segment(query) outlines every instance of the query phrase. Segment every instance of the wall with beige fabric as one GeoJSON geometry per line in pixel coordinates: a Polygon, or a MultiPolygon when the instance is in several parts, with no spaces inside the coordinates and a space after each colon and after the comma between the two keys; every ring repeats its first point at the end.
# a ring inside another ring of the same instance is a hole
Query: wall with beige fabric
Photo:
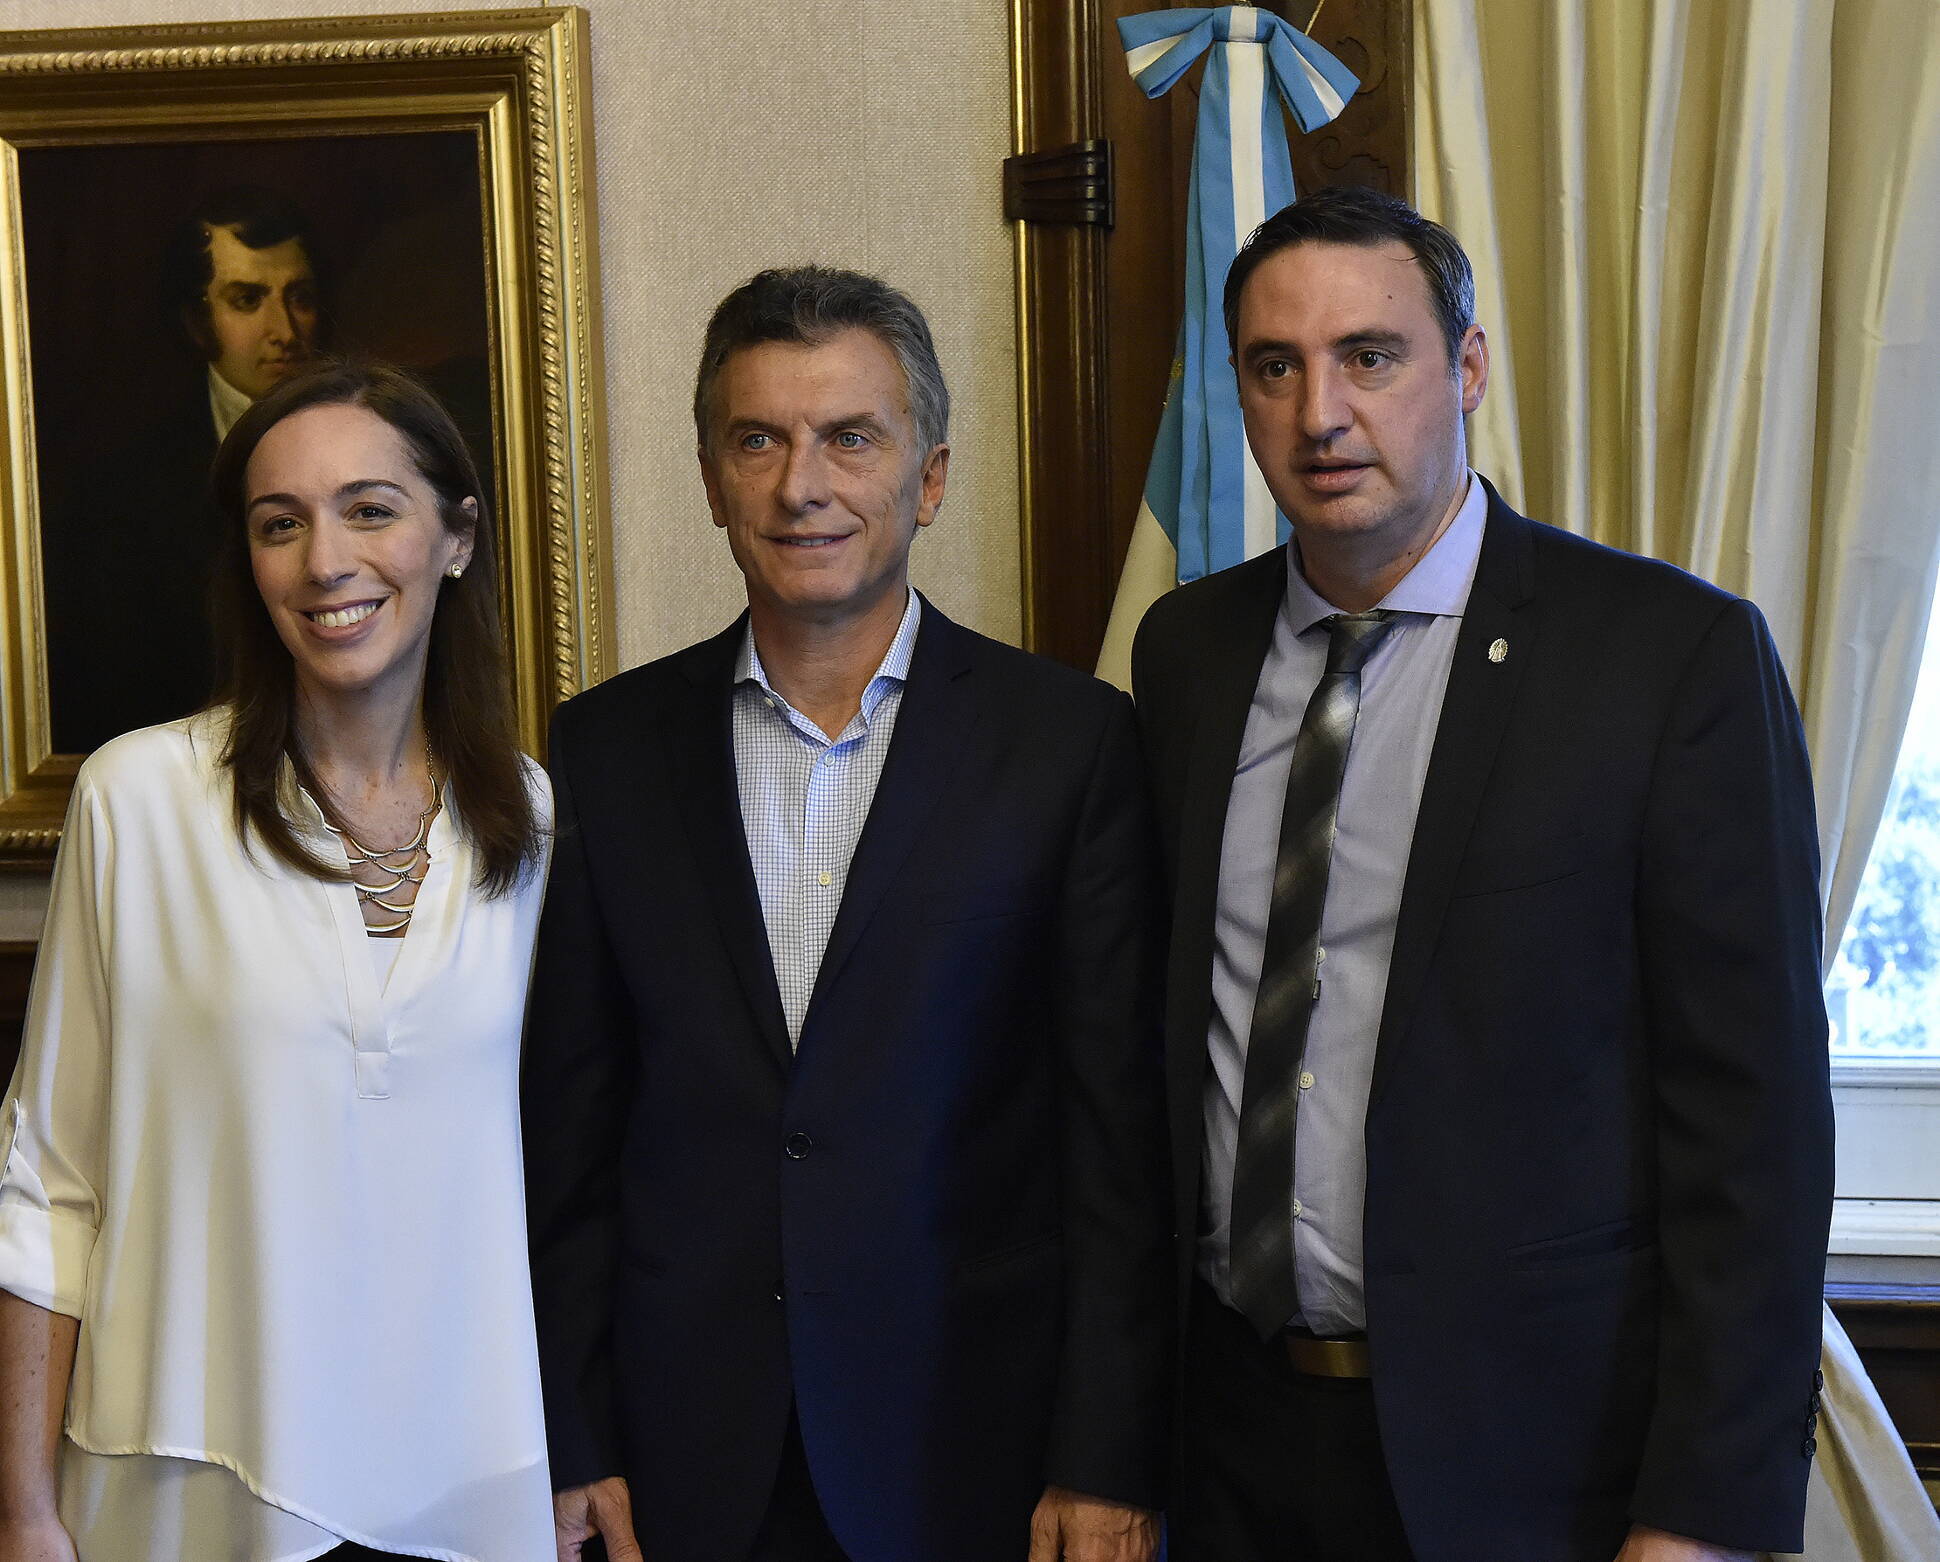
{"type": "MultiPolygon", "coordinates": [[[[955,402],[950,498],[916,549],[916,581],[960,621],[1014,643],[1020,624],[1011,230],[1001,219],[1001,160],[1009,149],[1009,58],[1006,8],[935,0],[818,0],[754,10],[590,0],[618,643],[623,666],[645,661],[719,628],[739,609],[738,576],[708,516],[693,457],[690,412],[692,366],[708,309],[728,287],[763,265],[809,260],[874,270],[910,292],[930,315],[955,402]]],[[[9,29],[455,9],[425,0],[13,0],[0,14],[9,29]]],[[[40,886],[0,880],[0,937],[33,936],[38,926],[40,886]]]]}

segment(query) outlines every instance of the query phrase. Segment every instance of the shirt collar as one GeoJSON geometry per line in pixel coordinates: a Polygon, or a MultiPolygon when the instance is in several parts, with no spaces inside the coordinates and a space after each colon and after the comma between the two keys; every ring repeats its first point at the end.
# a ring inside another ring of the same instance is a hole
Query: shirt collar
{"type": "Polygon", "coordinates": [[[225,438],[242,413],[252,404],[252,400],[246,393],[235,388],[212,366],[207,370],[210,412],[218,442],[225,438]]]}
{"type": "MultiPolygon", "coordinates": [[[[1487,496],[1484,487],[1471,470],[1465,497],[1453,521],[1428,551],[1375,608],[1434,616],[1462,616],[1479,558],[1487,511],[1487,496]]],[[[1290,538],[1286,548],[1288,588],[1284,602],[1284,615],[1296,635],[1342,611],[1324,599],[1307,582],[1299,566],[1297,538],[1290,538]]]]}
{"type": "MultiPolygon", "coordinates": [[[[871,718],[890,689],[906,683],[921,618],[921,597],[910,588],[904,614],[894,637],[862,696],[860,713],[865,722],[871,718]]],[[[751,620],[744,630],[734,670],[734,681],[737,686],[750,683],[785,706],[787,702],[771,685],[756,649],[751,620]]]]}

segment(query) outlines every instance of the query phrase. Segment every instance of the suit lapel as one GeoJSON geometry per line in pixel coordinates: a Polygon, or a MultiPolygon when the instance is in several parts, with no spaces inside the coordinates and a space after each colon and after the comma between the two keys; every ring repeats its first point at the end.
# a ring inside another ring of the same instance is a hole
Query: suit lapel
{"type": "Polygon", "coordinates": [[[805,1040],[841,972],[957,770],[957,758],[975,721],[973,636],[946,618],[926,599],[889,753],[847,875],[843,896],[820,966],[802,1030],[805,1040]]]}
{"type": "Polygon", "coordinates": [[[1535,648],[1536,616],[1527,609],[1533,590],[1533,523],[1514,513],[1488,488],[1489,510],[1475,577],[1456,642],[1438,726],[1416,820],[1398,916],[1375,1061],[1373,1099],[1378,1100],[1407,1035],[1454,884],[1521,681],[1535,648]],[[1492,661],[1489,650],[1498,641],[1506,642],[1506,656],[1492,661]]]}
{"type": "Polygon", "coordinates": [[[1287,554],[1282,547],[1233,570],[1234,597],[1210,604],[1214,615],[1205,627],[1199,673],[1187,697],[1196,698],[1198,715],[1189,738],[1188,762],[1181,802],[1171,960],[1168,1071],[1173,1103],[1188,1103],[1196,1123],[1206,1062],[1219,871],[1227,810],[1248,714],[1285,592],[1287,554]]]}
{"type": "Polygon", "coordinates": [[[685,719],[669,741],[677,779],[676,789],[719,930],[758,1029],[779,1065],[788,1066],[791,1052],[757,887],[740,812],[732,726],[732,672],[746,626],[746,614],[724,633],[693,648],[684,667],[689,703],[685,719]]]}

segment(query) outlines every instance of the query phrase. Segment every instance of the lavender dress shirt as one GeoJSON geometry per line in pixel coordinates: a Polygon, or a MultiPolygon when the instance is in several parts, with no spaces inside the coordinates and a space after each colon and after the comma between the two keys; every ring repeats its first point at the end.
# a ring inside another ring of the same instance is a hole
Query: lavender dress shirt
{"type": "MultiPolygon", "coordinates": [[[[1364,1126],[1394,934],[1419,803],[1461,619],[1475,573],[1486,513],[1486,493],[1471,473],[1466,499],[1446,532],[1378,606],[1403,615],[1361,672],[1361,706],[1343,777],[1336,839],[1321,923],[1321,991],[1310,1022],[1299,1099],[1290,1209],[1300,1312],[1293,1320],[1326,1337],[1355,1333],[1365,1328],[1362,1245],[1365,1174],[1364,1126]]],[[[1288,588],[1250,708],[1226,813],[1217,898],[1208,1071],[1203,1104],[1205,1149],[1199,1271],[1229,1306],[1228,1257],[1231,1196],[1248,1037],[1258,983],[1287,777],[1304,709],[1324,670],[1328,639],[1320,620],[1339,611],[1317,594],[1300,573],[1296,541],[1287,546],[1288,588]]]]}

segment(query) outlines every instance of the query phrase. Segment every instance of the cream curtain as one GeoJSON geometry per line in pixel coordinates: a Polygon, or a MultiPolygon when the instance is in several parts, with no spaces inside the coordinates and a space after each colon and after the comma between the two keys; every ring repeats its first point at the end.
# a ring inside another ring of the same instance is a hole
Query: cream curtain
{"type": "MultiPolygon", "coordinates": [[[[1815,766],[1830,946],[1849,913],[1888,791],[1920,660],[1940,552],[1940,0],[1415,0],[1416,201],[1459,235],[1477,265],[1478,309],[1494,348],[1490,393],[1471,426],[1472,462],[1527,512],[1630,550],[1665,557],[1757,601],[1767,615],[1798,690],[1815,766]]],[[[1839,1326],[1827,1313],[1827,1402],[1809,1524],[1811,1562],[1927,1562],[1940,1555],[1940,1528],[1839,1326]]]]}
{"type": "Polygon", "coordinates": [[[1815,762],[1830,927],[1843,926],[1883,807],[1919,660],[1940,550],[1940,0],[1416,0],[1416,200],[1459,235],[1477,264],[1479,312],[1495,350],[1491,388],[1471,427],[1474,463],[1528,512],[1619,546],[1669,559],[1756,600],[1769,618],[1800,695],[1815,762]]]}

